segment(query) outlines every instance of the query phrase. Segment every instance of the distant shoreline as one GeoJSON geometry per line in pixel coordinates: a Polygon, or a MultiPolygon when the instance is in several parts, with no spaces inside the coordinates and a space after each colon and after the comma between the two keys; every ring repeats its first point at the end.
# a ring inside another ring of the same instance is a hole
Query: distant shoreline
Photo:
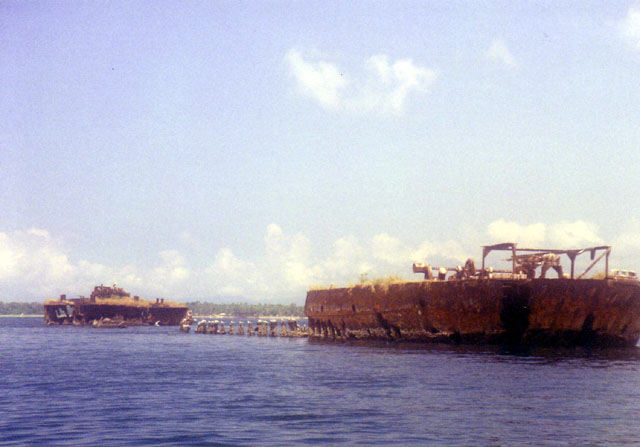
{"type": "Polygon", "coordinates": [[[0,318],[14,317],[23,318],[28,318],[43,317],[43,314],[27,314],[23,315],[9,314],[0,314],[0,318]]]}

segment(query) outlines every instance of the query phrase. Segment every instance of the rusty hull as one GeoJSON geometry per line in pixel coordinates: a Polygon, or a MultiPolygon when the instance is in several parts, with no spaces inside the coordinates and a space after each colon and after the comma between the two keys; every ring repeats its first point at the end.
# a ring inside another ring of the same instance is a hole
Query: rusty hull
{"type": "Polygon", "coordinates": [[[601,346],[606,347],[635,346],[640,338],[640,283],[636,281],[587,279],[522,279],[477,279],[438,281],[430,280],[379,285],[359,285],[351,287],[308,291],[305,306],[312,337],[336,339],[367,338],[430,342],[450,342],[552,346],[601,346]]]}
{"type": "Polygon", "coordinates": [[[158,323],[162,325],[179,325],[187,314],[188,310],[186,306],[175,307],[158,304],[145,307],[96,303],[86,298],[78,298],[76,299],[62,300],[58,302],[51,302],[44,305],[44,311],[45,323],[49,325],[63,324],[90,325],[96,320],[106,318],[122,320],[128,325],[144,325],[158,323]]]}

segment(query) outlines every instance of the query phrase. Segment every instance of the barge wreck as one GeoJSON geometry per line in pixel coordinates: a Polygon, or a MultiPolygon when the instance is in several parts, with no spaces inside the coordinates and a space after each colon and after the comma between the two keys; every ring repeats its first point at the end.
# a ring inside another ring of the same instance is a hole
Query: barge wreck
{"type": "Polygon", "coordinates": [[[426,264],[413,264],[413,272],[424,274],[425,280],[361,284],[349,287],[311,290],[307,293],[305,309],[312,338],[347,339],[381,339],[405,341],[497,344],[511,346],[577,346],[622,347],[636,346],[640,337],[640,284],[634,272],[609,270],[610,245],[570,250],[518,248],[516,243],[504,243],[483,247],[481,268],[477,269],[470,258],[463,267],[433,268],[426,264]],[[485,258],[493,251],[508,251],[511,269],[499,270],[485,267],[485,258]],[[575,275],[575,262],[578,255],[590,253],[591,262],[582,274],[575,275]],[[605,272],[587,280],[583,277],[604,258],[605,272]],[[570,260],[570,273],[563,272],[562,261],[570,260]],[[557,278],[547,278],[548,269],[556,270],[557,278]],[[542,270],[536,278],[538,266],[542,270]]]}
{"type": "Polygon", "coordinates": [[[95,327],[121,327],[131,325],[179,325],[183,319],[190,317],[190,311],[184,304],[166,301],[162,299],[156,299],[155,302],[131,295],[114,284],[113,287],[105,286],[96,286],[88,299],[83,297],[67,299],[65,295],[61,295],[59,299],[49,299],[44,304],[44,311],[45,325],[62,325],[66,324],[81,325],[91,325],[95,327]]]}

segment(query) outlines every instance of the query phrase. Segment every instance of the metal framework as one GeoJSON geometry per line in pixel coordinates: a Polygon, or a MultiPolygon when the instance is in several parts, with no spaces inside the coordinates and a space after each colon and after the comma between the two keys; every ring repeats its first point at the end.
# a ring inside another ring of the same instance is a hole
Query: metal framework
{"type": "Polygon", "coordinates": [[[548,254],[567,255],[571,262],[571,273],[570,278],[574,279],[575,260],[578,255],[586,252],[590,252],[590,257],[593,262],[575,279],[580,279],[596,264],[604,257],[606,258],[605,263],[605,278],[608,278],[609,266],[609,256],[611,252],[611,246],[600,246],[578,249],[563,250],[553,249],[518,248],[516,243],[507,242],[493,245],[483,246],[482,267],[482,275],[485,271],[485,257],[492,251],[511,251],[512,270],[512,274],[516,274],[516,260],[531,256],[548,254]],[[604,251],[596,258],[595,256],[597,251],[604,251]],[[519,255],[518,252],[526,252],[526,255],[519,255]]]}

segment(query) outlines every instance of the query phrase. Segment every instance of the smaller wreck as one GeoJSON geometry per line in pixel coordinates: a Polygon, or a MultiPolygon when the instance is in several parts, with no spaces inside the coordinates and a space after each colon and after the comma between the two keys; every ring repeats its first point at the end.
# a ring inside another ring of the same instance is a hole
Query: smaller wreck
{"type": "Polygon", "coordinates": [[[184,304],[166,301],[159,298],[154,301],[143,299],[138,296],[132,296],[114,284],[112,287],[100,285],[95,287],[89,298],[83,297],[67,299],[65,295],[61,295],[59,299],[49,299],[44,304],[44,311],[45,325],[63,325],[67,324],[80,325],[91,325],[95,327],[121,327],[129,325],[179,325],[182,320],[189,317],[190,311],[184,304]]]}

